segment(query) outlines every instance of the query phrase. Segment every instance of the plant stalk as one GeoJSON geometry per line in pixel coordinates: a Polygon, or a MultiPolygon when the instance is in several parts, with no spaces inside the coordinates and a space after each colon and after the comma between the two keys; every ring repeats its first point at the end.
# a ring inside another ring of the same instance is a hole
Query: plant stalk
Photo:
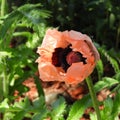
{"type": "Polygon", "coordinates": [[[91,79],[90,76],[86,78],[86,80],[89,90],[90,94],[93,104],[93,106],[96,112],[97,118],[97,120],[101,120],[101,115],[100,114],[99,107],[96,95],[95,90],[94,92],[94,87],[91,79]]]}
{"type": "Polygon", "coordinates": [[[5,14],[6,4],[6,0],[1,0],[1,16],[2,18],[5,14]]]}
{"type": "Polygon", "coordinates": [[[6,61],[4,57],[3,60],[4,58],[3,65],[4,63],[3,74],[4,72],[3,81],[3,96],[6,98],[8,95],[8,85],[7,72],[6,61]]]}

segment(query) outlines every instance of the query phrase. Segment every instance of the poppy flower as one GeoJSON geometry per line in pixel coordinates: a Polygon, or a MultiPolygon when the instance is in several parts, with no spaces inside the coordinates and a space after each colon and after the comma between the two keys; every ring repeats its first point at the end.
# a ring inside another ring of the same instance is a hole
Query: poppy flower
{"type": "Polygon", "coordinates": [[[69,31],[65,31],[61,32],[56,29],[49,29],[47,30],[42,43],[40,47],[38,47],[37,53],[41,55],[40,56],[36,61],[38,62],[38,68],[40,75],[40,79],[44,81],[63,81],[69,84],[77,84],[81,82],[93,72],[95,66],[97,61],[100,59],[99,54],[92,41],[88,36],[79,32],[73,30],[69,31]]]}

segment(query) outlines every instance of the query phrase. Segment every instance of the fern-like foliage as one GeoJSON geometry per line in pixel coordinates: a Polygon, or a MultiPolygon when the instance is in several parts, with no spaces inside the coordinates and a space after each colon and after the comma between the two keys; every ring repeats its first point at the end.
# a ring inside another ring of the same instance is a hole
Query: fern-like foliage
{"type": "MultiPolygon", "coordinates": [[[[35,62],[37,54],[32,50],[36,48],[39,44],[40,46],[41,38],[42,37],[43,37],[46,27],[46,19],[50,16],[50,12],[46,10],[42,9],[42,5],[40,4],[26,4],[22,6],[15,9],[10,13],[5,16],[0,18],[0,56],[2,53],[2,57],[0,59],[0,66],[2,66],[0,69],[0,81],[5,81],[7,83],[4,83],[6,85],[5,88],[2,87],[4,87],[3,83],[1,82],[0,83],[0,87],[1,87],[0,91],[1,95],[0,97],[2,98],[9,95],[13,93],[16,88],[20,90],[17,90],[22,92],[25,90],[22,84],[22,82],[30,76],[34,74],[37,68],[35,62]],[[26,67],[30,68],[28,69],[30,70],[25,70],[26,67]],[[1,89],[5,89],[6,93],[1,89]],[[13,46],[10,44],[14,44],[13,46]],[[16,42],[15,44],[13,43],[16,42]]],[[[38,90],[38,92],[42,94],[42,95],[44,94],[40,92],[41,87],[39,85],[38,90]]]]}
{"type": "Polygon", "coordinates": [[[119,70],[119,65],[116,59],[113,58],[110,54],[111,53],[106,52],[108,51],[101,47],[98,49],[101,54],[105,56],[112,66],[115,72],[115,73],[119,72],[120,68],[119,70]]]}
{"type": "Polygon", "coordinates": [[[80,100],[75,102],[72,106],[68,116],[67,120],[79,120],[82,116],[84,112],[88,107],[92,106],[92,102],[89,95],[86,95],[85,97],[80,100]]]}
{"type": "Polygon", "coordinates": [[[52,120],[64,120],[64,116],[66,105],[65,101],[63,97],[60,97],[59,99],[52,104],[52,107],[53,111],[52,109],[51,114],[52,120]]]}
{"type": "Polygon", "coordinates": [[[102,60],[99,60],[96,65],[97,70],[98,74],[98,80],[101,80],[102,78],[104,69],[102,60]]]}
{"type": "Polygon", "coordinates": [[[41,6],[41,4],[37,4],[35,5],[31,4],[27,4],[25,5],[20,7],[15,10],[9,14],[7,14],[6,18],[5,16],[2,23],[0,27],[0,31],[3,31],[1,32],[0,33],[0,39],[3,39],[6,35],[6,34],[12,25],[15,24],[13,25],[20,23],[24,23],[25,26],[30,27],[33,25],[39,25],[41,23],[45,22],[45,19],[49,17],[50,17],[50,12],[46,10],[40,9],[39,9],[41,6]]]}

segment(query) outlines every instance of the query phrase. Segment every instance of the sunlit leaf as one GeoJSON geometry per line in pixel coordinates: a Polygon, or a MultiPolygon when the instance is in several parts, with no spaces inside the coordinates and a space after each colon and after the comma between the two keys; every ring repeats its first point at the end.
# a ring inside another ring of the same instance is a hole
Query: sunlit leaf
{"type": "Polygon", "coordinates": [[[33,116],[32,120],[45,120],[43,119],[47,118],[48,111],[47,110],[43,108],[44,109],[41,109],[38,113],[33,116]]]}
{"type": "Polygon", "coordinates": [[[95,113],[91,113],[90,115],[90,119],[93,120],[97,120],[97,115],[95,113]]]}
{"type": "Polygon", "coordinates": [[[0,104],[0,112],[4,112],[5,110],[9,108],[8,99],[7,98],[3,100],[0,104]]]}
{"type": "Polygon", "coordinates": [[[65,112],[66,104],[64,98],[60,97],[59,99],[52,104],[52,110],[53,108],[52,113],[52,120],[61,120],[59,119],[63,118],[63,113],[65,112]]]}
{"type": "Polygon", "coordinates": [[[5,18],[1,27],[0,26],[0,31],[3,31],[1,32],[0,33],[0,39],[3,39],[7,33],[7,32],[10,28],[12,25],[12,24],[17,22],[18,23],[23,20],[27,20],[30,22],[28,22],[29,24],[27,25],[32,24],[37,24],[45,22],[45,18],[48,18],[50,16],[50,12],[46,11],[48,10],[37,9],[42,5],[40,4],[34,4],[36,5],[30,4],[26,4],[18,8],[9,14],[6,19],[5,18]]]}
{"type": "Polygon", "coordinates": [[[82,99],[77,101],[73,104],[69,113],[69,115],[67,119],[68,120],[79,120],[80,118],[80,116],[81,118],[86,109],[87,108],[93,105],[92,104],[92,103],[89,95],[86,96],[82,99]]]}
{"type": "Polygon", "coordinates": [[[114,85],[119,83],[119,81],[113,78],[107,77],[103,77],[102,80],[97,82],[94,87],[95,87],[95,91],[99,91],[103,89],[104,88],[109,88],[114,85]]]}
{"type": "Polygon", "coordinates": [[[112,119],[112,115],[111,111],[112,113],[113,102],[111,98],[107,98],[104,102],[103,100],[104,109],[101,111],[102,119],[107,119],[112,120],[111,117],[112,119]]]}
{"type": "Polygon", "coordinates": [[[103,69],[104,69],[103,65],[102,60],[99,60],[97,63],[96,67],[97,69],[98,74],[98,78],[100,81],[103,75],[103,69]]]}
{"type": "Polygon", "coordinates": [[[120,88],[116,93],[116,95],[113,101],[112,112],[111,112],[114,120],[118,115],[119,117],[120,109],[120,88]]]}
{"type": "Polygon", "coordinates": [[[24,111],[17,112],[12,120],[22,120],[25,116],[26,112],[23,110],[24,111]]]}

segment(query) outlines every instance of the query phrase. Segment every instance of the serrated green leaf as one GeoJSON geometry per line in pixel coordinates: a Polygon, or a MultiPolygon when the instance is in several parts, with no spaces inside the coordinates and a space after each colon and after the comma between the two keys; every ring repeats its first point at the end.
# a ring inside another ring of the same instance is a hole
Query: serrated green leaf
{"type": "Polygon", "coordinates": [[[31,34],[32,39],[30,39],[26,42],[26,46],[29,48],[34,49],[32,48],[37,48],[38,44],[40,40],[40,39],[37,34],[38,33],[33,33],[35,34],[31,34]]]}
{"type": "Polygon", "coordinates": [[[0,29],[0,31],[3,31],[1,32],[0,33],[0,39],[4,39],[5,36],[8,30],[15,21],[20,17],[21,17],[19,13],[16,11],[15,11],[10,14],[8,16],[4,21],[0,29]]]}
{"type": "Polygon", "coordinates": [[[114,78],[120,82],[120,71],[116,73],[114,77],[114,78]]]}
{"type": "Polygon", "coordinates": [[[88,107],[92,106],[92,102],[89,95],[86,96],[80,100],[75,102],[72,106],[70,112],[69,111],[69,115],[67,119],[68,120],[80,120],[80,116],[81,118],[83,114],[87,107],[88,107]]]}
{"type": "Polygon", "coordinates": [[[13,120],[13,118],[15,115],[15,113],[9,112],[5,112],[4,116],[4,120],[13,120]]]}
{"type": "Polygon", "coordinates": [[[66,106],[65,101],[63,97],[60,97],[59,99],[52,104],[52,109],[53,109],[51,114],[52,116],[52,120],[60,120],[63,116],[63,114],[65,111],[66,106]]]}
{"type": "Polygon", "coordinates": [[[22,15],[28,19],[28,21],[30,21],[34,24],[38,24],[42,22],[45,22],[45,19],[43,18],[47,18],[50,17],[50,12],[46,10],[39,9],[37,8],[41,6],[41,4],[34,4],[36,5],[31,4],[27,4],[17,9],[22,15]]]}
{"type": "Polygon", "coordinates": [[[91,113],[90,116],[90,120],[97,120],[97,116],[96,113],[91,113]]]}
{"type": "Polygon", "coordinates": [[[105,108],[101,111],[102,119],[106,119],[113,120],[111,119],[112,117],[112,112],[111,114],[112,111],[113,103],[112,99],[108,97],[103,103],[104,107],[105,108]]]}
{"type": "Polygon", "coordinates": [[[17,112],[12,120],[22,120],[24,117],[26,113],[24,110],[23,111],[17,112]]]}
{"type": "Polygon", "coordinates": [[[18,8],[9,14],[8,15],[4,20],[0,28],[0,31],[3,31],[1,32],[0,33],[0,39],[4,39],[5,36],[8,30],[9,30],[13,23],[19,23],[21,21],[26,21],[27,19],[28,23],[27,21],[28,26],[30,24],[38,25],[40,23],[45,23],[45,19],[49,17],[50,17],[50,12],[46,10],[39,9],[37,8],[41,6],[41,4],[34,4],[36,5],[30,4],[26,4],[18,8]]]}
{"type": "Polygon", "coordinates": [[[30,103],[29,99],[26,97],[25,99],[19,102],[15,102],[13,106],[10,107],[10,110],[17,109],[15,110],[23,111],[21,110],[27,111],[27,109],[31,106],[30,103]]]}
{"type": "Polygon", "coordinates": [[[48,112],[44,107],[43,109],[41,109],[38,113],[33,116],[32,120],[44,120],[45,117],[46,119],[48,112]]]}
{"type": "Polygon", "coordinates": [[[109,55],[107,51],[103,48],[99,48],[99,51],[105,56],[112,66],[114,70],[116,73],[119,72],[120,69],[119,68],[118,62],[112,57],[109,55]]]}
{"type": "Polygon", "coordinates": [[[38,99],[33,102],[33,109],[32,107],[31,112],[32,112],[36,113],[32,116],[32,120],[43,120],[45,117],[46,119],[46,117],[48,113],[48,111],[45,104],[44,97],[42,96],[41,95],[38,99]]]}
{"type": "Polygon", "coordinates": [[[0,112],[3,112],[7,109],[9,109],[8,100],[7,98],[3,100],[0,104],[0,112]]]}
{"type": "Polygon", "coordinates": [[[113,101],[113,102],[112,113],[111,111],[113,118],[111,119],[114,119],[119,116],[120,112],[120,88],[116,93],[116,95],[113,101]]]}
{"type": "Polygon", "coordinates": [[[45,101],[44,96],[40,95],[42,96],[38,97],[38,99],[33,102],[33,108],[35,109],[39,109],[39,110],[43,108],[46,108],[45,103],[45,101]]]}
{"type": "Polygon", "coordinates": [[[98,79],[101,80],[103,75],[103,68],[104,70],[102,60],[99,60],[97,63],[96,67],[97,69],[98,75],[98,79]]]}
{"type": "Polygon", "coordinates": [[[11,57],[12,53],[10,52],[4,51],[0,51],[0,57],[5,57],[6,56],[11,57]]]}
{"type": "Polygon", "coordinates": [[[111,86],[119,83],[119,81],[113,78],[107,77],[103,77],[102,80],[97,82],[94,87],[95,89],[95,91],[99,91],[103,89],[104,88],[110,88],[111,86]]]}

